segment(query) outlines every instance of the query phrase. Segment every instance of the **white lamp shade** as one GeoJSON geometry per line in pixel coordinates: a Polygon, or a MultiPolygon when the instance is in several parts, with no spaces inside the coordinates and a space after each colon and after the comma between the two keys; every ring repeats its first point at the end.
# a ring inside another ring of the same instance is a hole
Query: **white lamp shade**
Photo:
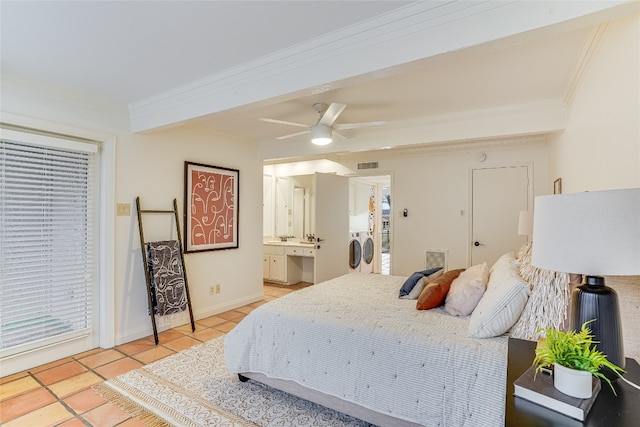
{"type": "Polygon", "coordinates": [[[531,237],[533,233],[533,211],[520,211],[519,215],[518,230],[518,235],[525,235],[531,237]]]}
{"type": "Polygon", "coordinates": [[[597,276],[610,275],[640,275],[640,188],[630,189],[577,193],[536,197],[534,214],[532,260],[532,265],[545,269],[560,272],[597,276]]]}
{"type": "Polygon", "coordinates": [[[311,140],[313,144],[318,145],[326,145],[332,142],[332,128],[329,126],[321,124],[317,124],[311,128],[311,140]]]}

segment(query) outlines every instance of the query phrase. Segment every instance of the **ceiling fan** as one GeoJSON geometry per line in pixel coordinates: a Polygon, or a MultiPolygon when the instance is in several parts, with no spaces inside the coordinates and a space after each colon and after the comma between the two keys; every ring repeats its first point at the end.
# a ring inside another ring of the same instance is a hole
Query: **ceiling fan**
{"type": "Polygon", "coordinates": [[[346,107],[346,104],[338,103],[332,103],[328,105],[324,103],[314,103],[313,108],[321,115],[315,125],[310,125],[299,123],[267,118],[259,118],[260,121],[308,128],[307,130],[281,136],[276,138],[281,140],[309,133],[311,133],[311,142],[317,145],[325,145],[331,143],[334,135],[345,140],[347,138],[337,131],[366,127],[386,125],[387,121],[378,121],[354,123],[334,124],[335,122],[346,107]]]}

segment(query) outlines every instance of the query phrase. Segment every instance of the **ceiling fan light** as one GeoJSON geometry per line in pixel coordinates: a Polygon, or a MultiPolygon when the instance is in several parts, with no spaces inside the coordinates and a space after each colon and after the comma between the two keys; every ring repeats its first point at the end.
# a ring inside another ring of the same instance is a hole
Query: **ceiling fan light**
{"type": "Polygon", "coordinates": [[[332,143],[332,131],[331,127],[326,125],[319,124],[311,127],[311,142],[316,145],[326,145],[332,143]]]}

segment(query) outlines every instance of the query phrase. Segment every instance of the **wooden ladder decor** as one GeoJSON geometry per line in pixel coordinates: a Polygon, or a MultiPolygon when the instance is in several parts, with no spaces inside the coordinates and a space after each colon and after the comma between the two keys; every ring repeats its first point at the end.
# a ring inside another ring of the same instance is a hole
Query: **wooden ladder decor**
{"type": "Polygon", "coordinates": [[[156,346],[159,342],[155,316],[155,311],[157,303],[154,303],[155,299],[153,294],[154,288],[148,262],[149,262],[147,251],[147,243],[144,238],[142,214],[174,214],[176,227],[177,238],[182,266],[182,271],[186,301],[190,317],[192,332],[195,332],[195,325],[188,285],[185,262],[179,223],[177,204],[177,200],[173,199],[173,210],[147,210],[141,209],[140,197],[136,197],[136,204],[143,264],[146,279],[148,302],[152,324],[155,342],[156,346]]]}

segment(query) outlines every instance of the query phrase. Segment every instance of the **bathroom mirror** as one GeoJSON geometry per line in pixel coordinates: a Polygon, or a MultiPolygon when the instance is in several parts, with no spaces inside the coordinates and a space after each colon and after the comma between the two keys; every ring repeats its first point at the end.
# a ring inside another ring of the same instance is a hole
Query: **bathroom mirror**
{"type": "Polygon", "coordinates": [[[275,203],[274,207],[275,227],[275,231],[274,236],[292,235],[292,218],[293,214],[292,203],[292,187],[288,177],[275,177],[275,203]]]}
{"type": "Polygon", "coordinates": [[[307,234],[313,234],[312,223],[313,200],[312,192],[314,175],[302,175],[298,176],[276,177],[272,180],[272,192],[265,190],[264,215],[264,236],[293,236],[297,239],[303,240],[307,234]],[[272,197],[274,201],[269,209],[268,197],[272,197]],[[273,229],[273,235],[269,230],[273,229]],[[273,227],[269,226],[273,222],[273,227]]]}

